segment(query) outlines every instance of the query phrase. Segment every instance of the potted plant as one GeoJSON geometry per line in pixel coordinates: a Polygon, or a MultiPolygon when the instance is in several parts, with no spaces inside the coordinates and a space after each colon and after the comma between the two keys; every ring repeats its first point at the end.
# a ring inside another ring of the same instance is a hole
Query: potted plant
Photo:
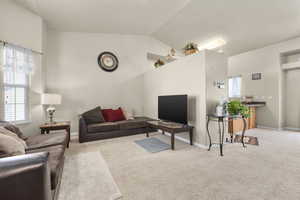
{"type": "Polygon", "coordinates": [[[241,102],[237,100],[233,100],[229,102],[228,101],[227,107],[228,113],[231,115],[239,115],[245,118],[249,118],[250,116],[250,112],[249,108],[241,103],[241,102]]]}
{"type": "Polygon", "coordinates": [[[154,64],[155,67],[157,68],[165,64],[162,60],[158,59],[154,64]]]}
{"type": "Polygon", "coordinates": [[[198,52],[198,49],[197,44],[191,42],[189,43],[184,47],[184,51],[185,55],[190,55],[198,52]]]}

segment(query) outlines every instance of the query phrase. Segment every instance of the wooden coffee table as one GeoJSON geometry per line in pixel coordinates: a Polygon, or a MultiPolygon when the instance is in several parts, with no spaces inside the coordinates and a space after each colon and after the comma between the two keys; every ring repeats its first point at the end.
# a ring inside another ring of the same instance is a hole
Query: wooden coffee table
{"type": "Polygon", "coordinates": [[[49,131],[56,130],[66,130],[68,139],[67,147],[69,147],[70,139],[70,122],[68,121],[66,121],[64,122],[47,123],[40,126],[41,132],[41,134],[45,134],[45,133],[49,134],[51,132],[49,131]]]}
{"type": "MultiPolygon", "coordinates": [[[[147,122],[149,130],[154,128],[155,129],[161,130],[163,134],[166,132],[170,133],[171,135],[171,147],[173,151],[175,148],[175,135],[176,133],[189,132],[190,141],[190,145],[193,145],[193,131],[194,127],[192,126],[176,123],[171,122],[153,121],[149,121],[147,122]]],[[[146,136],[149,137],[149,132],[151,131],[147,131],[146,136]]]]}

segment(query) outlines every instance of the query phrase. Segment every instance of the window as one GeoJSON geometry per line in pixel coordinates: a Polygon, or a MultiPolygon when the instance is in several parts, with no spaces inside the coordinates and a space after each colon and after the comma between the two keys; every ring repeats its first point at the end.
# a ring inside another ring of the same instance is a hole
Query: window
{"type": "Polygon", "coordinates": [[[229,98],[237,98],[241,97],[241,78],[242,80],[241,76],[235,76],[237,77],[233,77],[229,78],[228,86],[229,98]]]}
{"type": "Polygon", "coordinates": [[[10,45],[5,45],[3,52],[3,70],[4,101],[4,120],[12,122],[21,122],[29,120],[29,84],[30,72],[32,68],[32,55],[30,51],[10,45]]]}

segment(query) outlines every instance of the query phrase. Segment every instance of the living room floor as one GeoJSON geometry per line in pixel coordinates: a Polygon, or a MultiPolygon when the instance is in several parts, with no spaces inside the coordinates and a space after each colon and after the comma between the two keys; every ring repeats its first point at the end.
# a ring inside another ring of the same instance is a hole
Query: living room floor
{"type": "MultiPolygon", "coordinates": [[[[207,150],[191,146],[176,139],[175,151],[168,150],[157,153],[149,153],[135,143],[133,141],[145,138],[145,134],[80,144],[75,140],[73,140],[66,156],[77,155],[85,152],[85,155],[97,152],[96,156],[102,157],[109,169],[114,183],[117,188],[116,191],[123,195],[120,199],[133,200],[211,200],[220,199],[224,200],[261,199],[287,199],[292,200],[300,199],[300,134],[295,132],[266,130],[267,129],[253,129],[246,132],[246,135],[250,135],[257,136],[259,140],[259,146],[247,145],[247,148],[243,148],[240,144],[226,144],[224,148],[224,157],[219,157],[219,150],[216,146],[209,153],[207,150]]],[[[156,133],[151,135],[169,143],[170,137],[156,133]]],[[[97,168],[101,168],[101,166],[87,164],[84,166],[91,170],[97,168]]],[[[100,179],[100,177],[94,176],[87,176],[86,179],[100,179]]],[[[77,173],[67,178],[76,180],[77,173]]],[[[75,187],[71,192],[77,192],[75,187]]],[[[64,185],[64,179],[61,184],[64,185]]],[[[90,159],[94,159],[91,155],[90,159]]]]}

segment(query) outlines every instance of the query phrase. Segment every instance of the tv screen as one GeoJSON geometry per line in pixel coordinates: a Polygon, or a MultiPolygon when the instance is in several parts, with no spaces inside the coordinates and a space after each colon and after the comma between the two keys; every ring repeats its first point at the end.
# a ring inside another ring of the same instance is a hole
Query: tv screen
{"type": "Polygon", "coordinates": [[[161,120],[169,121],[174,122],[185,124],[187,124],[187,106],[188,96],[186,95],[174,95],[170,96],[159,96],[158,99],[158,118],[161,120]]]}

